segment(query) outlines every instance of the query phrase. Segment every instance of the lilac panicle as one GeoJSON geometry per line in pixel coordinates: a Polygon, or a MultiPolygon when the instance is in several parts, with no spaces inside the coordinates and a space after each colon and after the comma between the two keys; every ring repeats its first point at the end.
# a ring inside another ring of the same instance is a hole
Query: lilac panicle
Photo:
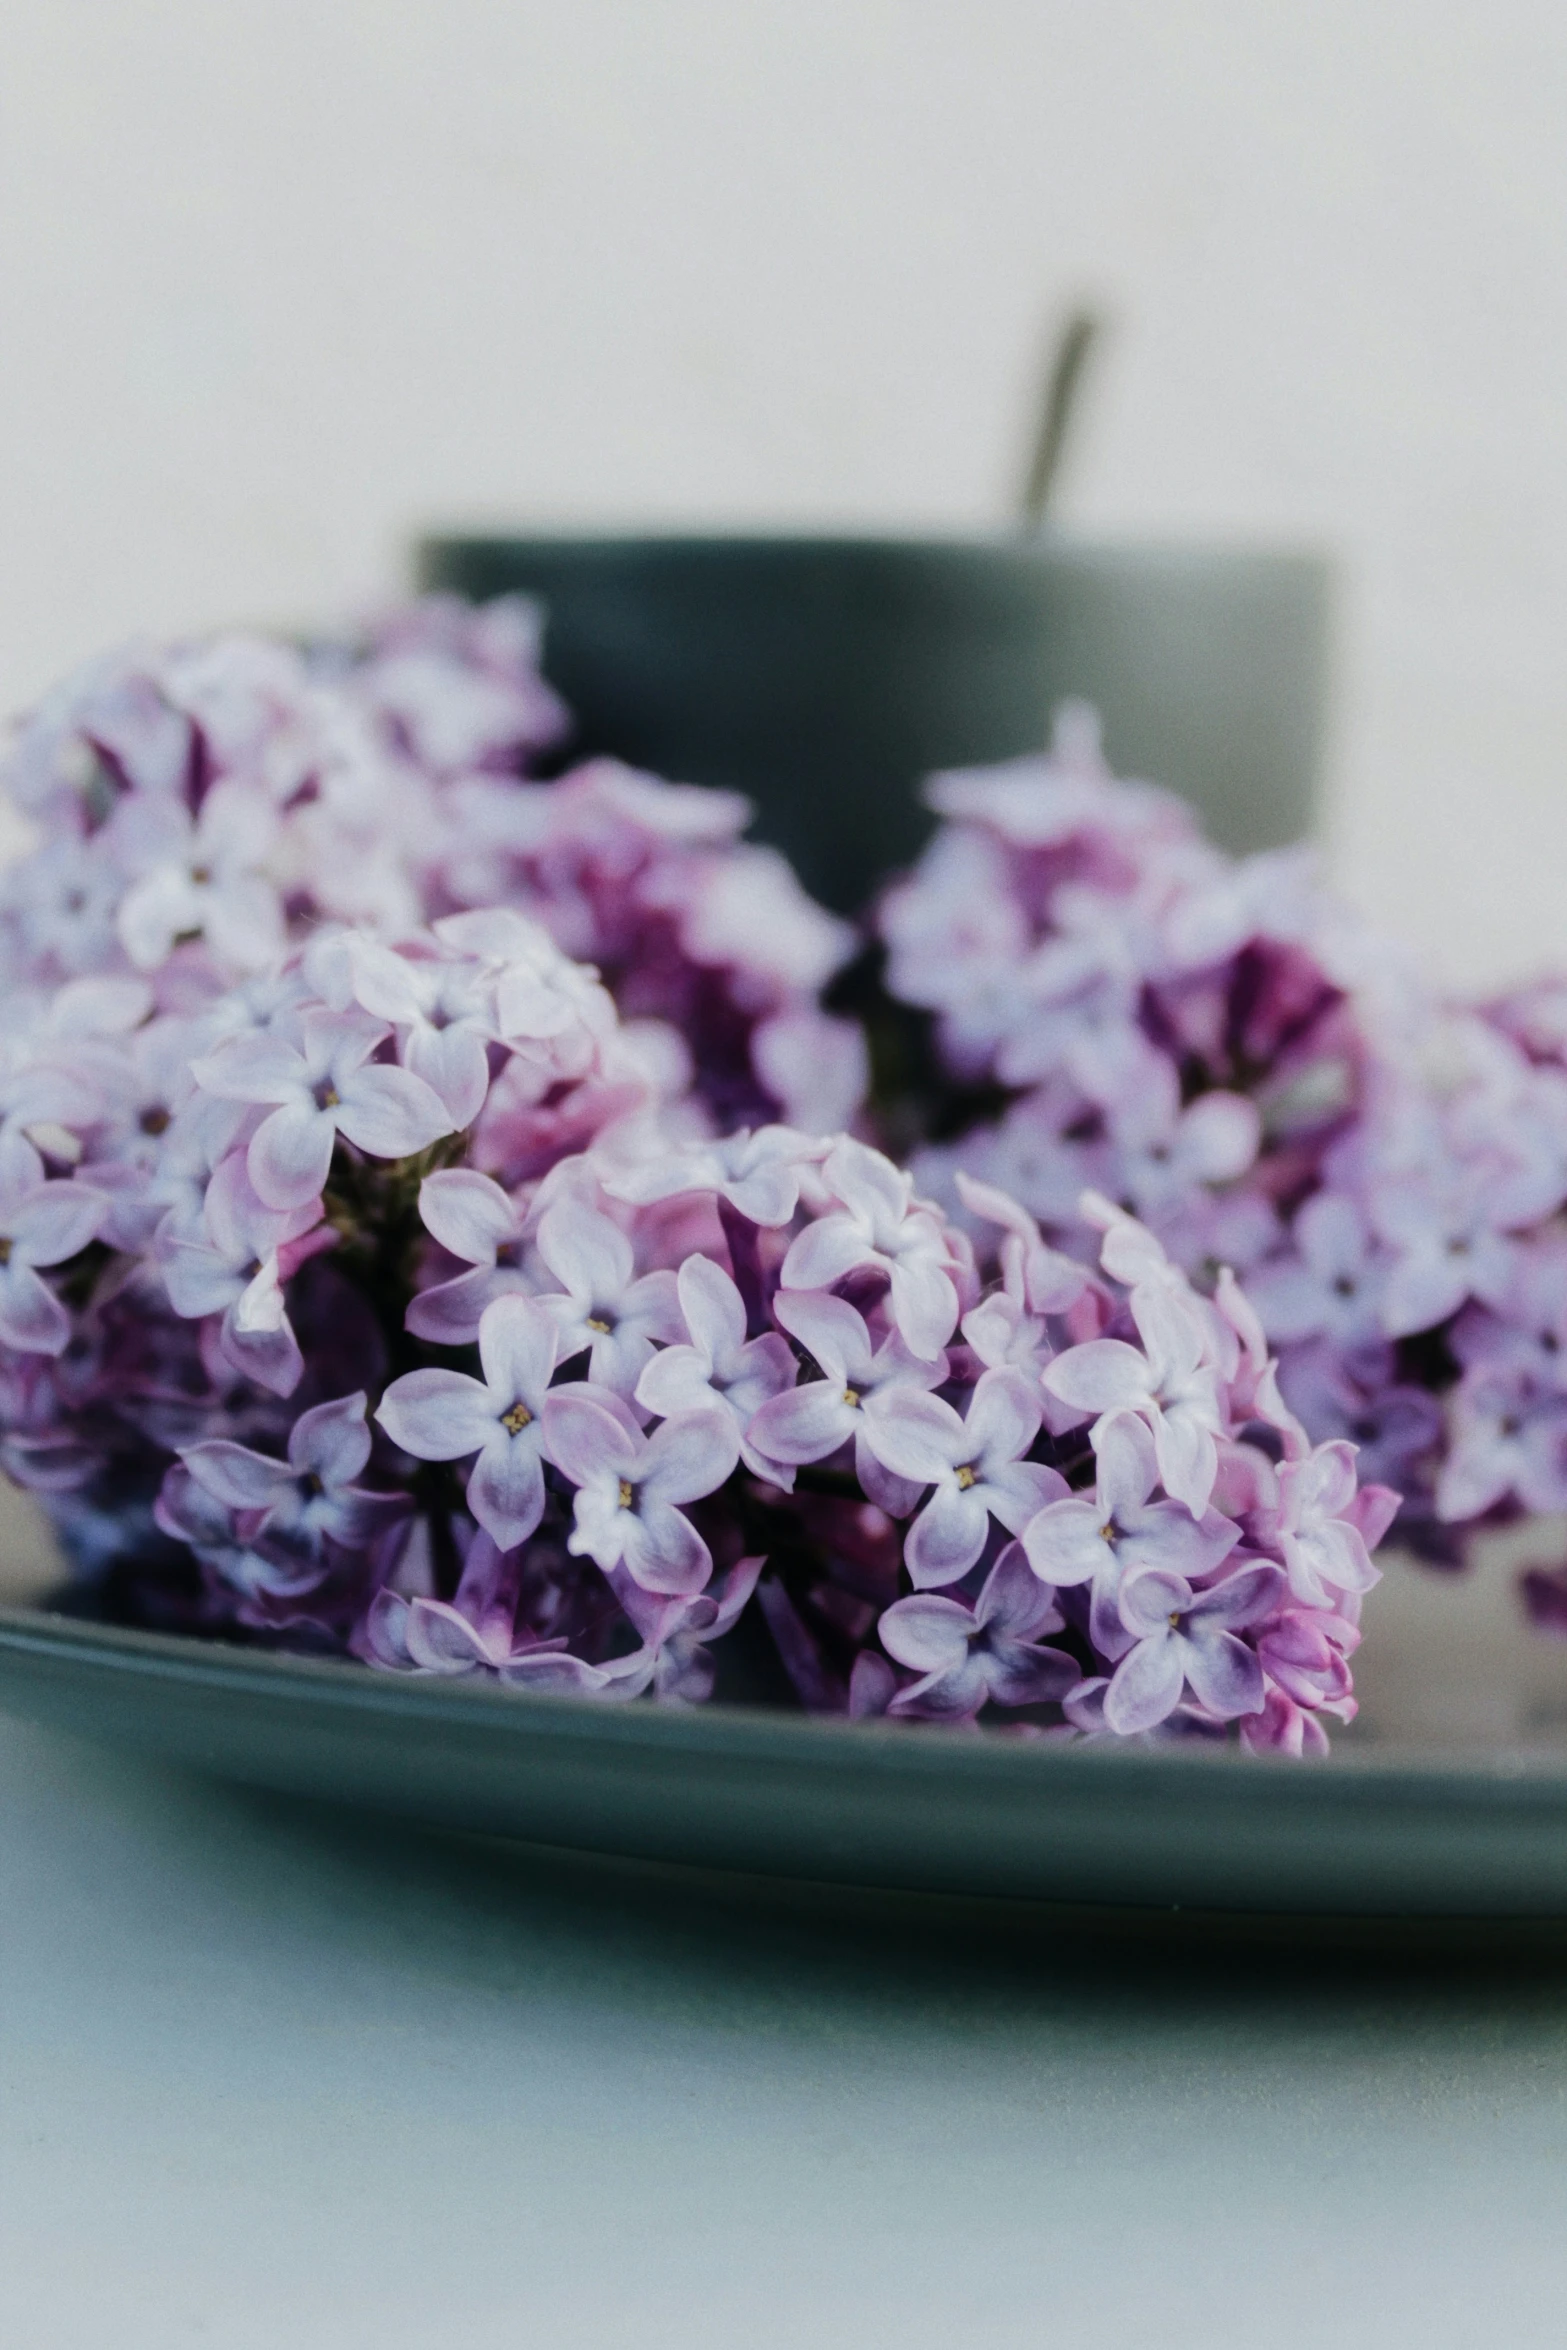
{"type": "MultiPolygon", "coordinates": [[[[1011,1097],[1000,1125],[902,1168],[867,1140],[864,1037],[821,999],[854,942],[743,829],[743,803],[599,762],[540,782],[565,733],[527,609],[431,599],[347,645],[139,648],[73,680],[16,731],[9,777],[41,840],[0,886],[0,942],[14,1013],[0,1049],[0,1453],[42,1498],[74,1558],[144,1619],[358,1656],[370,1667],[627,1703],[791,1690],[806,1708],[1083,1736],[1198,1737],[1308,1754],[1354,1709],[1349,1661],[1393,1495],[1359,1480],[1349,1416],[1389,1397],[1378,1367],[1440,1306],[1466,1413],[1442,1490],[1493,1493],[1503,1444],[1512,1487],[1549,1488],[1555,1419],[1506,1404],[1546,1380],[1567,1283],[1539,1280],[1553,1093],[1503,1018],[1460,1026],[1478,1083],[1520,1105],[1501,1214],[1471,1167],[1443,1177],[1429,1128],[1386,1078],[1309,884],[1288,860],[1237,872],[1204,847],[1175,802],[1109,784],[1079,723],[1052,764],[939,784],[945,827],[924,869],[885,902],[891,983],[928,1010],[954,1080],[1011,1097]],[[1310,1369],[1329,1425],[1310,1435],[1290,1400],[1310,1369]]],[[[1415,1404],[1378,1421],[1379,1459],[1426,1441],[1415,1404]]],[[[1444,1094],[1441,1112],[1484,1158],[1486,1119],[1444,1094]]]]}
{"type": "MultiPolygon", "coordinates": [[[[68,979],[101,973],[161,975],[166,997],[193,971],[235,982],[264,971],[323,922],[360,930],[358,1005],[397,1030],[400,1068],[443,1099],[454,1127],[466,1128],[486,1090],[485,1014],[438,961],[386,960],[385,944],[421,925],[523,912],[573,959],[600,971],[624,1014],[655,1040],[692,1143],[780,1120],[832,1133],[852,1121],[864,1092],[866,1056],[858,1025],[822,1011],[821,990],[856,944],[853,931],[810,900],[778,852],[743,840],[750,806],[734,795],[667,783],[600,759],[542,783],[534,770],[570,738],[570,718],[539,672],[539,613],[515,596],[477,609],[438,595],[380,617],[355,640],[299,645],[244,635],[170,646],[139,644],[77,672],[15,726],[2,781],[41,834],[37,848],[0,876],[0,965],[9,986],[44,996],[68,979]]],[[[537,990],[513,954],[512,999],[537,990]]]]}
{"type": "MultiPolygon", "coordinates": [[[[1401,1537],[1436,1560],[1451,1561],[1476,1525],[1567,1505],[1567,991],[1543,984],[1488,1006],[1436,998],[1321,888],[1304,851],[1231,859],[1203,840],[1189,812],[1164,794],[1111,779],[1086,713],[1068,707],[1049,755],[934,779],[927,794],[942,821],[916,870],[888,886],[877,909],[889,993],[921,1018],[927,1059],[916,1097],[897,1105],[898,1129],[941,1133],[911,1159],[917,1185],[962,1214],[975,1185],[1015,1195],[1058,1249],[1082,1252],[1086,1189],[1140,1218],[1205,1293],[1226,1263],[1238,1270],[1277,1362],[1277,1390],[1317,1441],[1356,1443],[1361,1476],[1399,1490],[1401,1537]]],[[[1137,1412],[1153,1437],[1167,1491],[1198,1511],[1213,1474],[1214,1400],[1187,1313],[1137,1321],[1144,1368],[1110,1340],[1046,1385],[1081,1410],[1137,1412]]],[[[1016,1294],[970,1337],[1000,1362],[1026,1306],[1016,1294]]]]}
{"type": "Polygon", "coordinates": [[[88,1562],[88,1528],[119,1519],[122,1577],[159,1618],[350,1653],[381,1670],[482,1678],[532,1691],[691,1704],[756,1674],[759,1642],[804,1705],[958,1724],[1009,1717],[1069,1735],[1223,1735],[1305,1752],[1354,1707],[1348,1670],[1376,1512],[1340,1439],[1314,1448],[1280,1398],[1256,1320],[1232,1281],[1204,1300],[1148,1228],[1090,1197],[1099,1267],[1070,1263],[1005,1194],[970,1185],[971,1238],[868,1144],[781,1127],[695,1140],[664,1091],[660,1052],[515,912],[383,938],[325,925],[269,968],[233,983],[186,968],[176,1009],[99,1005],[87,1046],[43,1023],[34,1066],[57,1075],[47,1125],[0,1134],[6,1457],[88,1562]],[[409,1003],[447,1003],[483,1060],[483,1094],[433,1062],[409,1003]],[[129,1120],[146,1069],[172,1069],[184,1069],[175,1103],[129,1120]]]}

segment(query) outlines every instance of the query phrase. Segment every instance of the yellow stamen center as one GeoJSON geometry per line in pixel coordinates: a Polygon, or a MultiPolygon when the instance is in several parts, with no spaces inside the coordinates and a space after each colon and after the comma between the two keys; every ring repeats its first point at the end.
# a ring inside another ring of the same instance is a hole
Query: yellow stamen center
{"type": "Polygon", "coordinates": [[[519,1401],[501,1416],[500,1424],[509,1435],[517,1436],[531,1423],[533,1416],[525,1404],[519,1401]]]}
{"type": "Polygon", "coordinates": [[[618,1495],[620,1508],[627,1510],[632,1508],[634,1501],[634,1490],[631,1482],[622,1478],[619,1482],[618,1495]]]}
{"type": "Polygon", "coordinates": [[[588,1316],[586,1320],[586,1326],[598,1334],[609,1334],[612,1326],[608,1320],[598,1316],[588,1316]]]}
{"type": "Polygon", "coordinates": [[[960,1490],[968,1490],[978,1481],[978,1472],[972,1464],[963,1464],[956,1470],[956,1481],[960,1490]]]}
{"type": "Polygon", "coordinates": [[[861,1400],[859,1392],[850,1387],[846,1387],[843,1392],[842,1399],[845,1404],[852,1408],[858,1408],[861,1400]]]}

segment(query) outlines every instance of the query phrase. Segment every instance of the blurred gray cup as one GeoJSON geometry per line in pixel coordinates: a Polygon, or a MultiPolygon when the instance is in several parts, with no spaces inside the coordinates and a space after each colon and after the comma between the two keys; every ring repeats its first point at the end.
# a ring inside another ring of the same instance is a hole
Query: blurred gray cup
{"type": "Polygon", "coordinates": [[[813,893],[845,912],[862,905],[882,877],[910,861],[931,827],[917,788],[935,770],[1004,759],[1043,747],[1057,703],[1080,696],[1098,706],[1112,768],[1168,785],[1191,799],[1220,843],[1239,851],[1284,844],[1311,830],[1322,747],[1330,608],[1329,566],[1312,552],[1078,541],[1056,534],[973,540],[782,537],[434,537],[418,550],[420,584],[480,599],[522,590],[546,607],[545,669],[576,715],[573,755],[609,753],[669,778],[741,789],[758,804],[757,833],[787,851],[813,893]]]}

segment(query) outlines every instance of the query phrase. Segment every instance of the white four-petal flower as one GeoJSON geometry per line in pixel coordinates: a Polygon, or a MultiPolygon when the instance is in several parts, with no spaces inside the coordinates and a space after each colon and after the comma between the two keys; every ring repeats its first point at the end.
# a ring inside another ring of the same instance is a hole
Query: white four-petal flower
{"type": "Polygon", "coordinates": [[[855,1476],[870,1500],[894,1516],[907,1515],[919,1498],[920,1486],[897,1473],[881,1455],[877,1430],[895,1396],[905,1389],[928,1390],[946,1379],[949,1361],[944,1350],[929,1362],[914,1355],[896,1329],[874,1345],[865,1320],[850,1303],[826,1293],[779,1291],[773,1309],[781,1327],[804,1346],[825,1376],[787,1387],[760,1407],[747,1430],[748,1445],[767,1462],[781,1464],[786,1472],[827,1458],[852,1443],[855,1476]]]}
{"type": "Polygon", "coordinates": [[[629,1397],[657,1342],[678,1342],[684,1335],[675,1273],[664,1269],[635,1278],[632,1244],[613,1221],[576,1198],[563,1198],[540,1218],[537,1239],[538,1255],[562,1289],[540,1295],[539,1304],[558,1330],[562,1363],[589,1352],[589,1378],[621,1395],[629,1397]]]}
{"type": "Polygon", "coordinates": [[[1146,1279],[1133,1288],[1130,1307],[1143,1349],[1114,1338],[1094,1339],[1066,1350],[1047,1365],[1041,1375],[1047,1391],[1086,1415],[1129,1409],[1143,1416],[1154,1436],[1160,1472],[1166,1491],[1198,1515],[1208,1506],[1218,1469],[1217,1438],[1223,1420],[1218,1373],[1209,1353],[1212,1329],[1195,1295],[1183,1295],[1170,1281],[1146,1279]]]}
{"type": "Polygon", "coordinates": [[[375,1415],[395,1443],[416,1458],[435,1461],[475,1458],[467,1483],[467,1500],[474,1517],[502,1549],[515,1547],[535,1531],[544,1510],[542,1417],[557,1350],[556,1326],[534,1300],[510,1294],[496,1299],[484,1310],[477,1333],[483,1379],[436,1366],[403,1374],[387,1388],[375,1415]]]}
{"type": "Polygon", "coordinates": [[[374,1063],[370,1056],[389,1034],[386,1024],[356,1010],[340,1013],[317,1009],[302,1014],[297,1043],[274,1031],[235,1038],[193,1066],[198,1085],[225,1100],[270,1106],[248,1145],[248,1173],[264,1204],[284,1210],[300,1206],[324,1190],[338,1133],[375,1158],[398,1159],[418,1152],[454,1129],[451,1114],[434,1090],[410,1070],[374,1063]]]}
{"type": "Polygon", "coordinates": [[[793,1387],[797,1367],[787,1340],[773,1331],[748,1340],[745,1307],[737,1287],[724,1269],[702,1254],[687,1257],[677,1276],[678,1299],[691,1342],[663,1347],[645,1364],[635,1390],[635,1401],[659,1417],[720,1406],[732,1413],[741,1432],[741,1449],[748,1465],[763,1476],[772,1474],[771,1464],[747,1444],[745,1432],[755,1415],[768,1400],[793,1387]]]}
{"type": "Polygon", "coordinates": [[[550,1459],[577,1488],[569,1549],[592,1558],[606,1573],[622,1564],[643,1590],[662,1595],[690,1595],[702,1590],[711,1576],[712,1558],[707,1545],[680,1505],[706,1496],[726,1481],[738,1459],[739,1437],[733,1416],[720,1410],[679,1413],[664,1421],[649,1437],[642,1432],[627,1408],[611,1396],[602,1403],[582,1391],[556,1390],[545,1405],[545,1435],[550,1459]]]}
{"type": "Polygon", "coordinates": [[[981,1558],[992,1517],[1015,1535],[1050,1502],[1068,1493],[1065,1480],[1054,1468],[1023,1459],[1039,1432],[1042,1414],[1036,1388],[1013,1368],[984,1371],[974,1388],[964,1417],[941,1397],[905,1387],[879,1416],[875,1439],[880,1454],[897,1473],[932,1492],[905,1538],[904,1561],[917,1591],[932,1589],[957,1581],[981,1558]]]}
{"type": "Polygon", "coordinates": [[[822,1167],[822,1180],[839,1207],[806,1226],[792,1241],[779,1276],[784,1290],[829,1289],[857,1269],[874,1268],[888,1275],[891,1317],[911,1350],[924,1360],[934,1360],[951,1336],[959,1318],[959,1303],[950,1238],[938,1216],[914,1201],[912,1178],[880,1153],[845,1136],[833,1146],[822,1167]]]}
{"type": "Polygon", "coordinates": [[[1156,1570],[1198,1581],[1219,1568],[1239,1541],[1240,1527],[1211,1507],[1198,1516],[1173,1498],[1152,1499],[1159,1479],[1154,1440],[1144,1421],[1130,1411],[1117,1411],[1102,1418],[1091,1433],[1098,1472],[1094,1492],[1054,1499],[1024,1526],[1020,1535],[1030,1566],[1043,1583],[1060,1590],[1091,1584],[1091,1630],[1096,1646],[1111,1660],[1120,1656],[1127,1642],[1118,1614],[1119,1594],[1127,1575],[1156,1570]]]}

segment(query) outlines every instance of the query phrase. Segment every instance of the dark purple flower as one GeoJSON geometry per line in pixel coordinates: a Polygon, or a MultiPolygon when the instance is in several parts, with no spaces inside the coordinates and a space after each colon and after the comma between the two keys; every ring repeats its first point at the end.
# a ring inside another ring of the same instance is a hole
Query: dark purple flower
{"type": "Polygon", "coordinates": [[[891,1657],[920,1676],[893,1695],[886,1710],[896,1715],[949,1720],[971,1720],[988,1702],[1017,1707],[1065,1697],[1082,1676],[1068,1655],[1041,1643],[1042,1635],[1062,1628],[1062,1617],[1031,1571],[1017,1543],[1003,1550],[973,1607],[937,1594],[918,1594],[898,1601],[880,1618],[880,1638],[891,1657]]]}
{"type": "Polygon", "coordinates": [[[372,1440],[365,1419],[366,1398],[361,1392],[302,1412],[289,1432],[286,1461],[223,1438],[189,1447],[181,1456],[186,1470],[205,1493],[232,1513],[247,1542],[311,1560],[319,1559],[328,1540],[346,1550],[364,1550],[387,1525],[407,1513],[408,1503],[402,1494],[365,1491],[356,1481],[368,1463],[372,1440]]]}
{"type": "Polygon", "coordinates": [[[1162,1569],[1149,1569],[1127,1577],[1118,1596],[1119,1613],[1133,1643],[1112,1674],[1104,1701],[1104,1721],[1118,1734],[1129,1735],[1159,1727],[1188,1693],[1221,1721],[1260,1711],[1265,1693],[1263,1669],[1255,1649],[1238,1635],[1271,1612],[1284,1583],[1279,1569],[1269,1564],[1243,1565],[1219,1583],[1195,1590],[1184,1577],[1162,1569]]]}

